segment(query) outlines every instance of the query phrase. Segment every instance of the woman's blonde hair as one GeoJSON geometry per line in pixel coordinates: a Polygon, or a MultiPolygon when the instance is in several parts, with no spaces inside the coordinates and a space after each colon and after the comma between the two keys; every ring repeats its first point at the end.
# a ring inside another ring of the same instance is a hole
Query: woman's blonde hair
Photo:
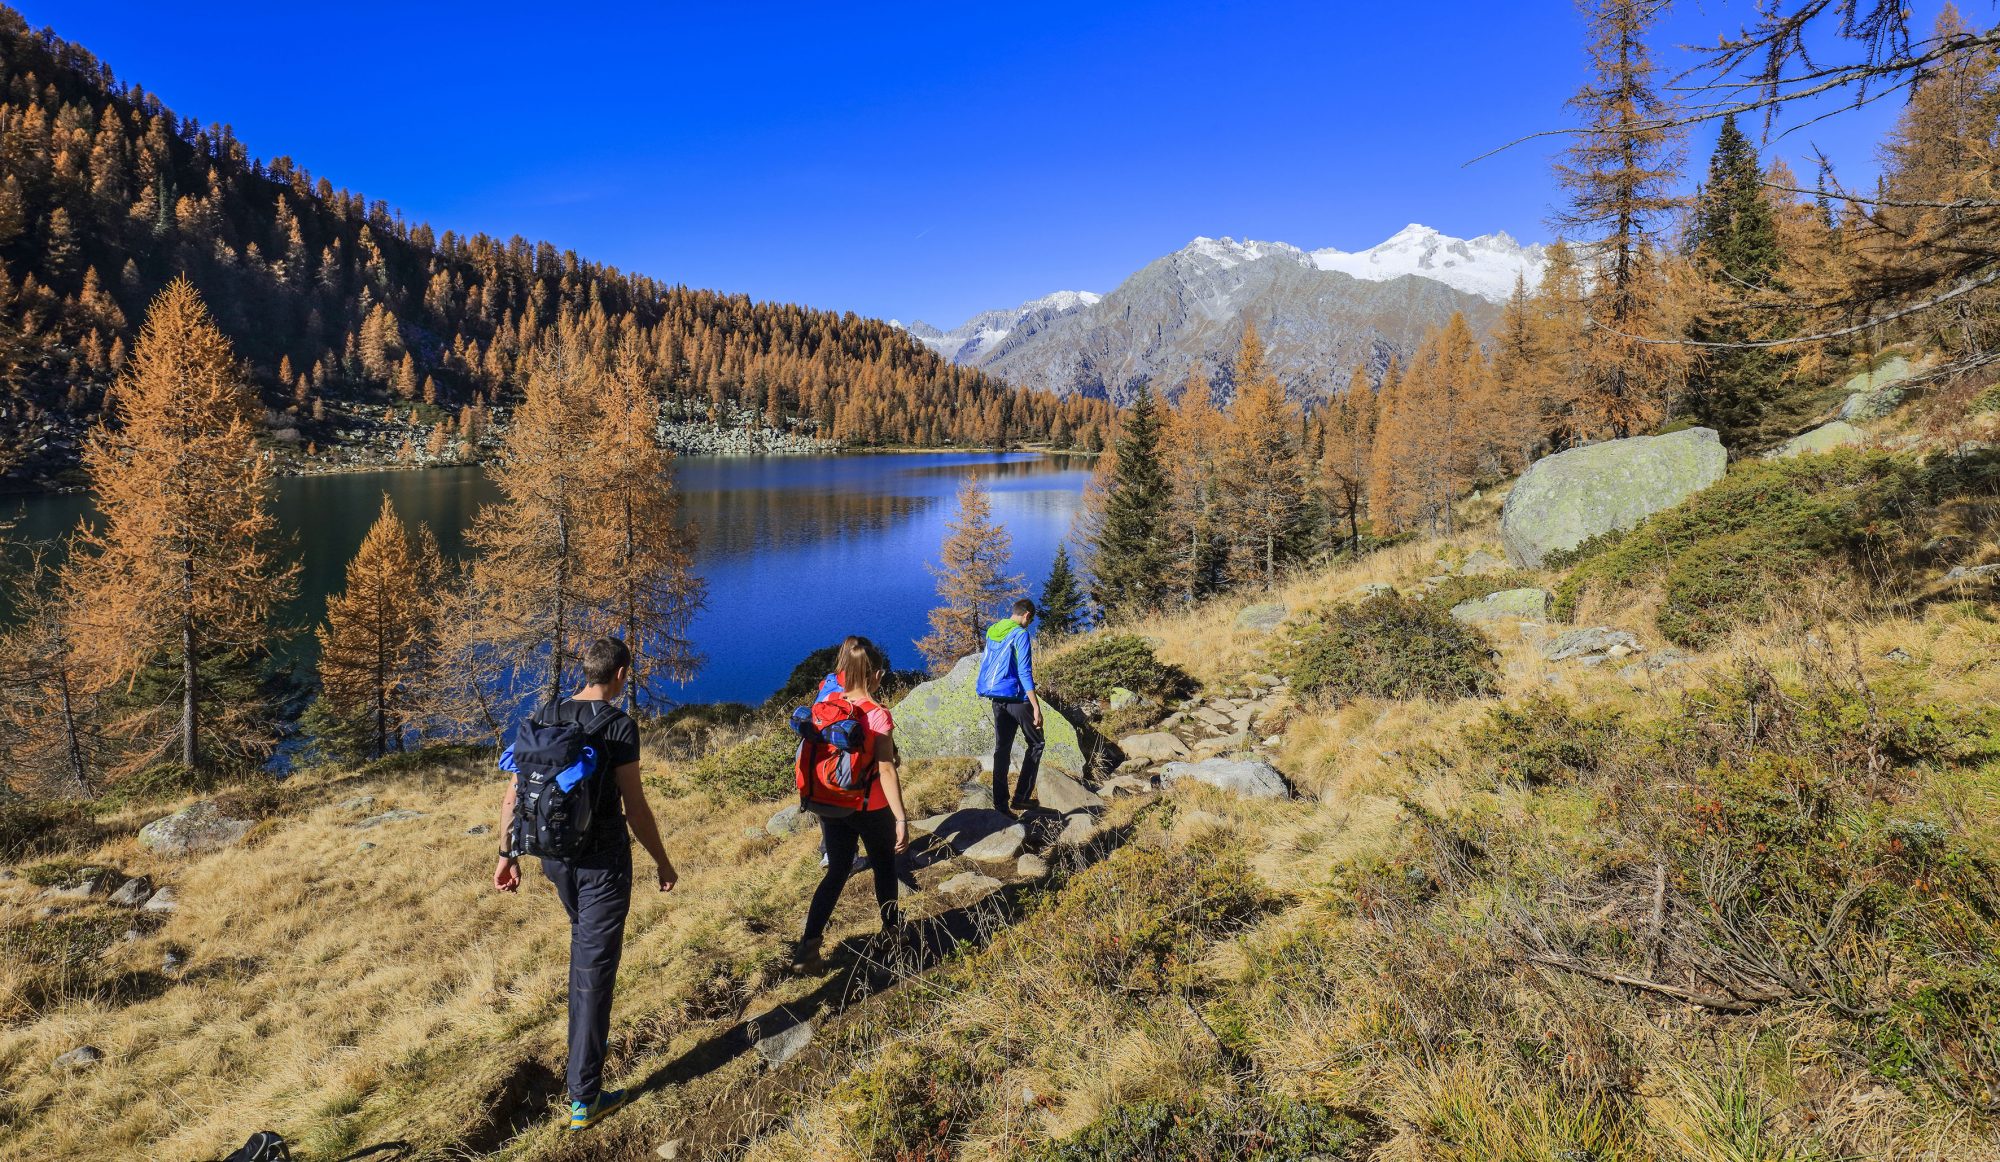
{"type": "Polygon", "coordinates": [[[878,694],[885,674],[885,661],[880,651],[869,639],[859,636],[848,636],[842,643],[837,654],[836,669],[845,691],[871,696],[878,694]]]}

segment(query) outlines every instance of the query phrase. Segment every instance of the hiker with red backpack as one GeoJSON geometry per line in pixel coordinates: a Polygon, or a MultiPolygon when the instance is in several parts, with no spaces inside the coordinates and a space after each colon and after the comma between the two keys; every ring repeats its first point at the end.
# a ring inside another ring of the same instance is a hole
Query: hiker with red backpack
{"type": "Polygon", "coordinates": [[[853,869],[857,847],[867,852],[883,932],[893,932],[899,923],[896,856],[908,848],[907,816],[900,787],[891,713],[875,700],[886,672],[878,649],[865,638],[849,636],[837,652],[836,671],[821,687],[815,702],[794,712],[793,727],[802,736],[795,761],[795,779],[803,808],[819,821],[826,858],[825,870],[810,903],[795,962],[800,970],[817,975],[830,967],[822,954],[824,933],[853,869]]]}

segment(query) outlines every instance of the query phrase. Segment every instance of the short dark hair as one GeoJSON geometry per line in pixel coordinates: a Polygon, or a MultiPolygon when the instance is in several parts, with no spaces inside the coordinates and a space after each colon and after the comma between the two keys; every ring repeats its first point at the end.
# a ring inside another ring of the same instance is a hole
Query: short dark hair
{"type": "Polygon", "coordinates": [[[615,637],[603,637],[592,642],[584,649],[581,659],[584,677],[589,684],[602,685],[614,679],[620,670],[629,668],[632,658],[631,652],[623,641],[615,637]]]}
{"type": "Polygon", "coordinates": [[[1015,601],[1012,606],[1012,613],[1017,617],[1032,619],[1038,614],[1035,604],[1027,598],[1022,598],[1015,601]]]}

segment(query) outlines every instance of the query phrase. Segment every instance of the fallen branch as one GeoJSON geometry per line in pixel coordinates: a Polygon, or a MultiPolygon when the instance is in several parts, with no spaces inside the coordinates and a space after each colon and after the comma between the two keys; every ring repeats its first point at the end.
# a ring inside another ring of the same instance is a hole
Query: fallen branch
{"type": "Polygon", "coordinates": [[[1600,969],[1575,961],[1552,956],[1529,954],[1525,958],[1529,963],[1581,975],[1607,983],[1638,989],[1690,1003],[1713,1011],[1734,1014],[1751,1013],[1772,1002],[1790,999],[1787,994],[1778,994],[1741,997],[1703,993],[1627,974],[1600,969]]]}

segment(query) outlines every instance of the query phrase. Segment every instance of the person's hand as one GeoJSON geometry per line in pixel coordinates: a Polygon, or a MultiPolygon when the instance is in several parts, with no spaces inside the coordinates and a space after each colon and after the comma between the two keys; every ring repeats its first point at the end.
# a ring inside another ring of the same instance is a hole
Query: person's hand
{"type": "Polygon", "coordinates": [[[663,893],[671,892],[676,885],[678,878],[677,873],[670,859],[663,858],[657,865],[657,874],[658,890],[663,893]]]}
{"type": "Polygon", "coordinates": [[[1033,725],[1037,730],[1041,730],[1043,726],[1043,713],[1039,701],[1033,705],[1032,712],[1032,721],[1033,725]]]}
{"type": "Polygon", "coordinates": [[[519,865],[516,859],[504,856],[499,858],[493,877],[493,885],[496,890],[504,892],[514,892],[518,890],[520,883],[519,865]]]}
{"type": "Polygon", "coordinates": [[[895,851],[900,854],[908,850],[909,842],[907,819],[898,817],[895,822],[895,851]]]}

